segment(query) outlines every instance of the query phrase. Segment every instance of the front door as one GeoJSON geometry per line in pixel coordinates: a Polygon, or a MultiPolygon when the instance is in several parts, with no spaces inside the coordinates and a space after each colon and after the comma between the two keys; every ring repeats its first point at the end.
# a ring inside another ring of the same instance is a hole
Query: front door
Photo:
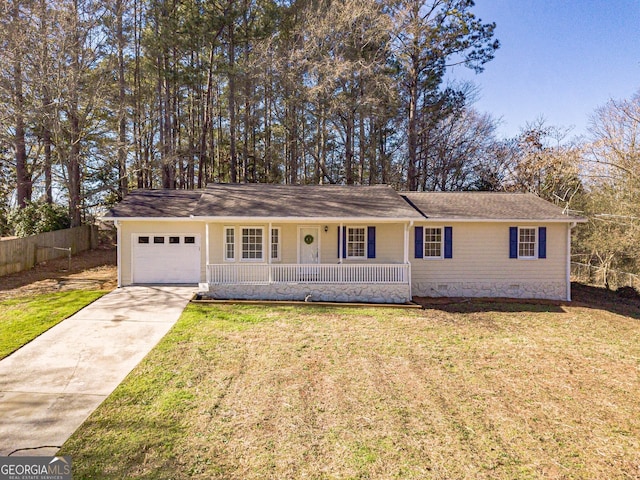
{"type": "Polygon", "coordinates": [[[304,264],[319,264],[319,227],[303,227],[299,229],[299,263],[304,264]]]}

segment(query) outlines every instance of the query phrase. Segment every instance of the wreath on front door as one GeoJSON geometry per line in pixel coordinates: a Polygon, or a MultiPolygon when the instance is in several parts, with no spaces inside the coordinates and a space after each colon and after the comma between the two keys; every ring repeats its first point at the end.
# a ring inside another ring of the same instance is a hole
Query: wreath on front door
{"type": "Polygon", "coordinates": [[[314,240],[314,237],[310,234],[309,234],[304,237],[304,242],[308,245],[312,244],[314,240]]]}

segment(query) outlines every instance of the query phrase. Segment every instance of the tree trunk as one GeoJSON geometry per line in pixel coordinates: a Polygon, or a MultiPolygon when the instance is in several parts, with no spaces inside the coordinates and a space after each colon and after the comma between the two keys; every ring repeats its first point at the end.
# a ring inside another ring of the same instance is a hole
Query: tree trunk
{"type": "Polygon", "coordinates": [[[417,190],[418,184],[417,172],[416,168],[417,162],[417,140],[418,135],[417,128],[417,119],[418,81],[416,77],[411,80],[409,95],[409,108],[408,131],[408,157],[407,180],[407,186],[410,191],[414,191],[417,190]]]}
{"type": "Polygon", "coordinates": [[[272,131],[271,127],[272,117],[272,88],[271,67],[268,65],[268,75],[266,75],[265,88],[265,114],[264,112],[265,119],[264,121],[265,125],[265,150],[264,171],[265,181],[268,183],[272,181],[272,165],[273,161],[272,144],[272,131]]]}
{"type": "Polygon", "coordinates": [[[353,173],[353,146],[354,124],[354,115],[352,110],[347,112],[347,117],[345,123],[345,164],[344,166],[345,170],[346,184],[351,186],[354,182],[353,173]]]}
{"type": "Polygon", "coordinates": [[[20,15],[19,6],[20,2],[14,0],[12,11],[13,22],[15,26],[15,30],[12,35],[16,39],[13,48],[14,61],[13,62],[13,100],[14,106],[14,144],[17,184],[17,203],[19,208],[23,208],[27,202],[31,201],[32,191],[32,183],[31,174],[27,162],[27,157],[25,136],[23,82],[22,63],[22,45],[19,45],[19,39],[23,32],[19,32],[20,26],[20,15]]]}
{"type": "Polygon", "coordinates": [[[292,98],[290,105],[289,116],[289,127],[288,129],[289,135],[289,184],[298,184],[298,123],[296,106],[292,98]]]}
{"type": "Polygon", "coordinates": [[[118,159],[119,191],[120,197],[124,197],[128,191],[127,164],[127,149],[126,144],[127,140],[126,133],[126,89],[124,51],[126,44],[123,29],[123,19],[125,6],[123,0],[116,0],[116,31],[118,66],[118,126],[119,130],[118,159]]]}
{"type": "Polygon", "coordinates": [[[162,59],[162,69],[163,75],[161,79],[161,85],[162,87],[160,101],[162,105],[162,126],[163,172],[163,188],[170,189],[175,188],[175,159],[173,158],[171,144],[171,133],[172,129],[171,114],[172,108],[170,82],[169,81],[169,56],[167,51],[164,51],[162,59]]]}
{"type": "Polygon", "coordinates": [[[40,37],[42,40],[42,56],[40,62],[40,67],[42,71],[41,87],[42,91],[42,106],[43,114],[41,122],[43,146],[44,150],[44,162],[43,167],[45,179],[45,201],[50,204],[53,204],[52,181],[52,145],[53,147],[51,126],[53,115],[50,92],[49,79],[49,64],[50,60],[49,55],[47,38],[48,34],[48,17],[46,0],[40,0],[40,18],[41,26],[40,37]]]}
{"type": "Polygon", "coordinates": [[[365,117],[362,111],[359,116],[359,156],[358,177],[358,181],[360,185],[364,185],[365,168],[366,156],[366,145],[367,145],[365,129],[365,117]]]}
{"type": "Polygon", "coordinates": [[[198,158],[199,156],[198,173],[198,188],[202,188],[206,182],[206,167],[205,169],[207,153],[207,138],[210,125],[211,111],[211,100],[213,84],[214,60],[214,45],[212,41],[210,48],[208,71],[204,105],[202,109],[201,131],[198,158]]]}
{"type": "Polygon", "coordinates": [[[69,204],[69,211],[71,219],[71,227],[76,227],[81,225],[81,177],[80,173],[81,133],[81,129],[79,111],[79,88],[81,81],[80,48],[80,34],[78,0],[75,0],[74,4],[72,30],[72,43],[70,51],[70,57],[71,83],[68,115],[70,124],[69,131],[69,139],[70,149],[68,154],[67,165],[69,204]]]}
{"type": "Polygon", "coordinates": [[[228,46],[229,76],[228,80],[229,84],[229,97],[228,101],[229,115],[230,143],[230,169],[231,183],[237,183],[238,179],[237,164],[236,141],[236,114],[235,69],[235,51],[234,28],[232,23],[229,27],[229,44],[228,46]]]}
{"type": "Polygon", "coordinates": [[[32,191],[32,181],[27,162],[27,158],[25,138],[24,109],[24,102],[22,84],[22,76],[21,59],[16,59],[14,63],[14,85],[15,93],[14,97],[15,119],[15,126],[14,143],[16,167],[17,185],[17,201],[20,208],[24,207],[26,203],[31,201],[32,191]]]}
{"type": "Polygon", "coordinates": [[[70,119],[71,125],[71,135],[72,143],[68,161],[69,206],[71,221],[71,227],[76,227],[81,225],[81,186],[80,163],[80,141],[81,132],[77,109],[77,103],[73,102],[70,119]]]}

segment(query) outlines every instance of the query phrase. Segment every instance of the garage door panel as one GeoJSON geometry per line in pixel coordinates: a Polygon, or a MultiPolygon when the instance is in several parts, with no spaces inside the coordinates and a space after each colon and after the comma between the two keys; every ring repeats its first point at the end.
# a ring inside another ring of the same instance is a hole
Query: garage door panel
{"type": "Polygon", "coordinates": [[[190,234],[135,234],[133,240],[133,283],[198,283],[200,279],[200,240],[198,235],[190,234]],[[164,243],[158,243],[161,239],[164,243]],[[143,243],[139,240],[141,236],[143,243]]]}

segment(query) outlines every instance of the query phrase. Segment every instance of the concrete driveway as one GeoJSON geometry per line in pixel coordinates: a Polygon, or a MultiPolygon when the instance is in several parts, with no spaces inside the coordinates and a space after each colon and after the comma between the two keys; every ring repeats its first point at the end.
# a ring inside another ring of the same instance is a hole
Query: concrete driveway
{"type": "Polygon", "coordinates": [[[115,290],[54,327],[0,362],[0,457],[18,449],[37,449],[17,451],[14,455],[54,455],[58,449],[95,409],[158,342],[177,320],[197,287],[151,286],[134,286],[115,290]]]}

